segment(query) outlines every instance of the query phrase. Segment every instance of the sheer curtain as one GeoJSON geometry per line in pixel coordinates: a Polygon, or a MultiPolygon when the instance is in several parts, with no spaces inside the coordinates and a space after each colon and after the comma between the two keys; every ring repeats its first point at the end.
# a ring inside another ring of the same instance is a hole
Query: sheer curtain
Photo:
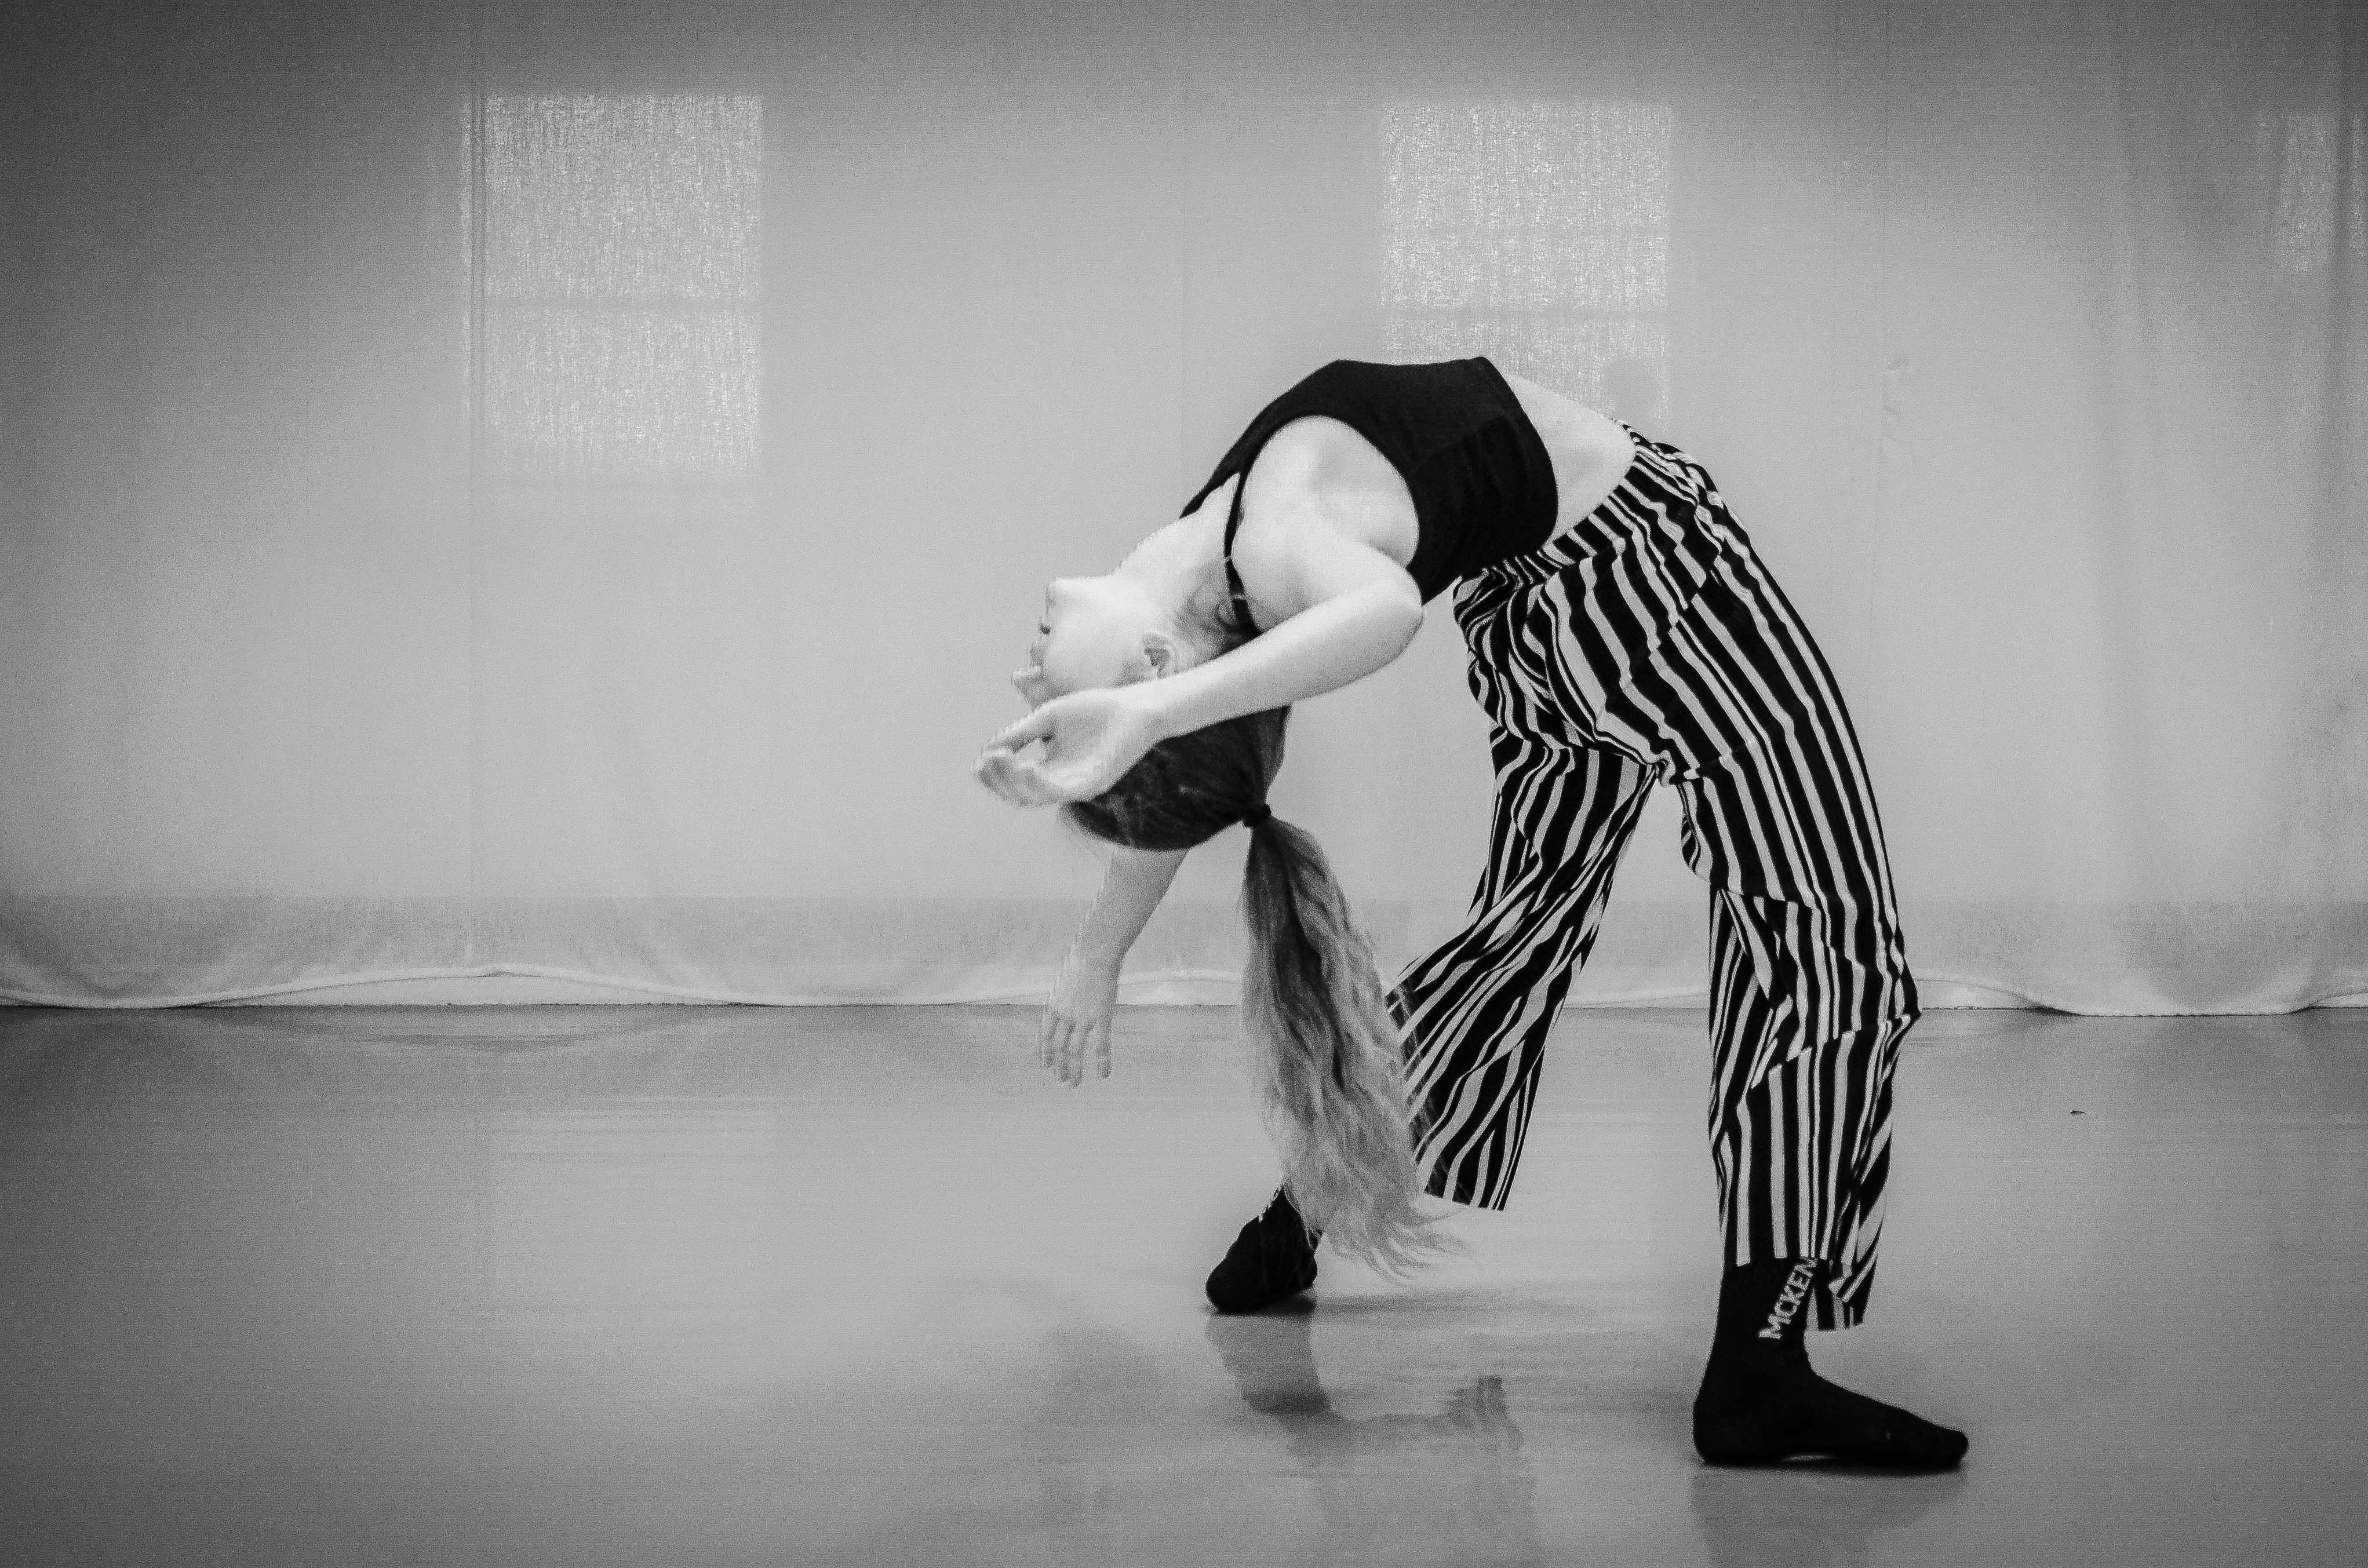
{"type": "MultiPolygon", "coordinates": [[[[1691,449],[1711,469],[1834,662],[1871,759],[1919,971],[1936,996],[2115,1012],[2280,1010],[2368,992],[2368,20],[2341,0],[2278,5],[1478,5],[962,3],[791,7],[552,3],[289,5],[230,1],[21,16],[7,37],[0,388],[0,994],[23,1001],[118,1006],[263,995],[513,994],[484,977],[537,976],[643,996],[792,1002],[1025,998],[1047,987],[1099,872],[1087,847],[971,783],[1049,575],[1104,569],[1173,510],[1258,404],[1323,360],[1488,355],[1691,449]]],[[[1480,862],[1491,779],[1445,603],[1398,665],[1298,711],[1277,809],[1323,839],[1392,964],[1454,926],[1480,862]]],[[[1703,899],[1656,802],[1577,999],[1682,997],[1702,984],[1703,899]]],[[[1237,958],[1238,833],[1197,854],[1129,970],[1133,999],[1225,1000],[1237,958]]]]}

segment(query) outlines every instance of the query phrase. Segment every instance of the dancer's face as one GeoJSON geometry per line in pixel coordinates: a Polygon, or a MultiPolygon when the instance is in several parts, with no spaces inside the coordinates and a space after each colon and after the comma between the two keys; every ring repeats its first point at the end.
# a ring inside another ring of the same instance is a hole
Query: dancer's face
{"type": "Polygon", "coordinates": [[[1032,706],[1076,690],[1121,685],[1173,671],[1177,641],[1159,605],[1136,581],[1114,575],[1056,579],[1048,587],[1038,629],[1041,638],[1029,650],[1027,665],[1013,676],[1013,683],[1032,706]]]}

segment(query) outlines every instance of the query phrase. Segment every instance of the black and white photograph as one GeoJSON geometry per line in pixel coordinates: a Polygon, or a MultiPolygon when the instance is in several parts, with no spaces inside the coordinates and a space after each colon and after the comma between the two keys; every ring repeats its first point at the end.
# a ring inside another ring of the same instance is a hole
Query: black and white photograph
{"type": "Polygon", "coordinates": [[[114,1568],[2353,1568],[2368,1560],[2368,6],[2332,0],[27,0],[0,18],[0,1566],[114,1568]]]}

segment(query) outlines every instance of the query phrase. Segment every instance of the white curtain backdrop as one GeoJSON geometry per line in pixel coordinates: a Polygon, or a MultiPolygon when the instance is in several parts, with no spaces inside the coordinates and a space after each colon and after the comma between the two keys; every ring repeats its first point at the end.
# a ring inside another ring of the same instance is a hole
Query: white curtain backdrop
{"type": "MultiPolygon", "coordinates": [[[[1024,998],[1046,988],[1099,874],[1087,846],[971,782],[1050,575],[1103,569],[1174,510],[1258,405],[1323,360],[1487,354],[1691,449],[1710,467],[1836,665],[1873,769],[1919,974],[1934,993],[2112,1013],[2284,1010],[2368,992],[2368,19],[2351,0],[1345,4],[1296,0],[961,0],[775,6],[575,0],[199,2],[29,10],[8,27],[0,210],[0,994],[75,1006],[310,995],[359,981],[537,974],[681,997],[793,1002],[1024,998]]],[[[1491,780],[1445,601],[1406,659],[1298,712],[1277,809],[1321,837],[1393,965],[1453,927],[1480,863],[1491,780]]],[[[1704,912],[1665,800],[1646,818],[1579,1000],[1676,997],[1701,986],[1704,912]]],[[[1229,996],[1241,835],[1196,855],[1130,969],[1134,999],[1229,996]]]]}

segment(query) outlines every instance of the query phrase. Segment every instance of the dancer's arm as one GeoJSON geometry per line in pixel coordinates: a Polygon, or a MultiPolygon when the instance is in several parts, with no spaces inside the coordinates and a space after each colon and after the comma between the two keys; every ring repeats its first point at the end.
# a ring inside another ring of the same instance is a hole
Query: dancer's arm
{"type": "Polygon", "coordinates": [[[975,769],[981,780],[1014,804],[1033,805],[1087,799],[1103,792],[1158,741],[1227,719],[1290,704],[1349,684],[1392,662],[1411,642],[1424,621],[1420,596],[1403,567],[1371,547],[1320,534],[1275,565],[1287,573],[1305,608],[1245,644],[1208,663],[1167,677],[1056,697],[995,738],[975,769]],[[1047,743],[1042,761],[1016,756],[1017,749],[1036,739],[1047,743]]]}
{"type": "Polygon", "coordinates": [[[1374,578],[1323,599],[1222,657],[1167,678],[1124,688],[1140,693],[1156,716],[1156,740],[1183,733],[1231,718],[1284,706],[1346,686],[1388,665],[1405,650],[1423,624],[1422,602],[1404,571],[1372,551],[1399,579],[1374,578]]]}
{"type": "Polygon", "coordinates": [[[1087,1054],[1094,1056],[1103,1078],[1110,1072],[1110,1029],[1118,978],[1125,956],[1170,886],[1187,852],[1140,851],[1115,846],[1098,896],[1068,959],[1043,1021],[1043,1063],[1074,1087],[1085,1079],[1087,1054]]]}

